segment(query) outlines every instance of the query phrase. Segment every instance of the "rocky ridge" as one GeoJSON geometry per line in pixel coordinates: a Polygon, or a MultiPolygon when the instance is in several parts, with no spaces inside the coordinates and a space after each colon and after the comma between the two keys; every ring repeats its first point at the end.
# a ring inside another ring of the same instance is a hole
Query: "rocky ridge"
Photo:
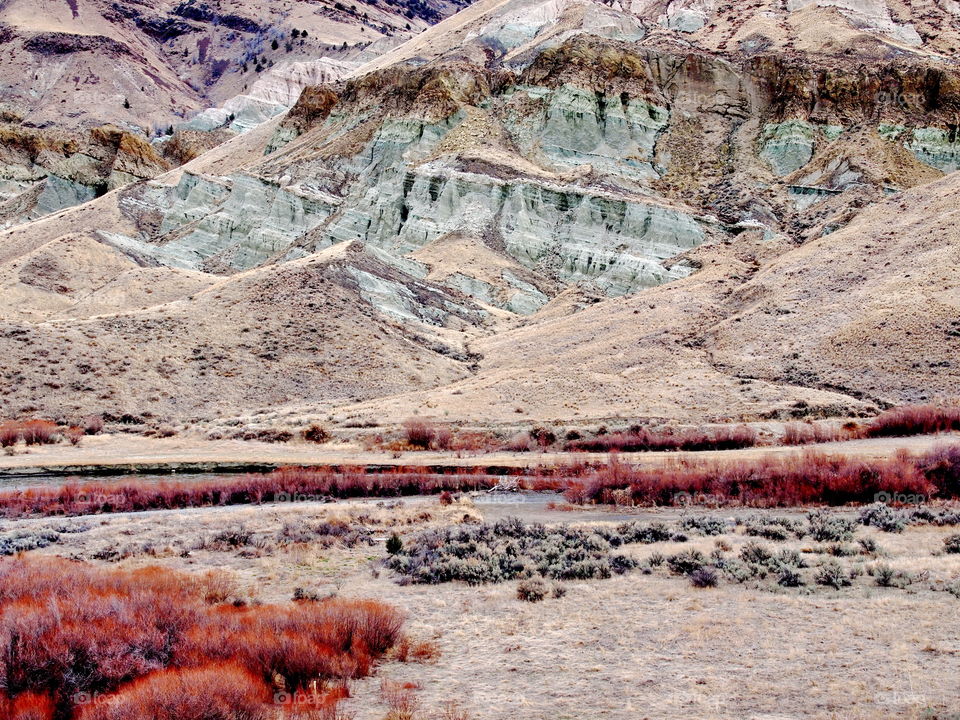
{"type": "Polygon", "coordinates": [[[0,167],[2,227],[29,220],[56,209],[83,202],[122,182],[151,178],[238,132],[242,132],[290,108],[305,86],[335,81],[458,7],[455,2],[407,2],[381,7],[375,4],[320,2],[301,7],[283,3],[245,3],[239,9],[216,2],[119,3],[96,0],[70,2],[12,0],[0,6],[0,34],[5,52],[0,58],[0,112],[4,125],[0,143],[11,142],[0,167]],[[105,125],[154,145],[155,159],[148,159],[133,173],[116,172],[98,156],[111,151],[111,140],[104,143],[89,133],[105,125]],[[85,166],[81,174],[72,166],[87,163],[81,158],[47,156],[20,158],[18,136],[36,136],[95,156],[97,172],[85,166]]]}
{"type": "MultiPolygon", "coordinates": [[[[351,423],[418,411],[457,417],[468,411],[497,423],[528,412],[535,418],[605,417],[615,414],[694,418],[790,416],[798,407],[817,413],[863,412],[887,403],[935,399],[950,391],[954,371],[928,331],[917,341],[918,306],[937,301],[948,317],[952,282],[937,269],[956,241],[948,232],[939,255],[915,238],[899,237],[890,258],[871,252],[872,237],[905,197],[922,197],[925,187],[948,198],[957,161],[958,74],[952,57],[955,19],[940,7],[943,30],[933,35],[924,12],[902,15],[883,3],[762,3],[735,18],[709,3],[635,3],[629,8],[583,0],[484,0],[339,80],[303,91],[293,108],[158,178],[119,189],[86,206],[0,235],[1,262],[17,268],[6,291],[30,297],[28,309],[8,317],[8,341],[56,348],[62,318],[87,317],[99,342],[118,347],[141,331],[142,314],[192,313],[201,335],[219,321],[228,347],[236,327],[208,302],[218,295],[243,308],[256,277],[288,287],[287,267],[337,266],[336,283],[315,290],[337,294],[344,323],[334,342],[390,356],[380,337],[402,338],[407,360],[429,370],[407,388],[382,386],[357,363],[330,365],[326,341],[312,346],[329,382],[290,389],[305,352],[294,329],[311,321],[311,311],[297,303],[256,318],[273,350],[229,371],[251,379],[262,362],[269,401],[296,414],[325,413],[351,423]],[[67,219],[87,243],[183,288],[184,296],[122,311],[124,334],[90,312],[108,305],[126,271],[89,289],[98,300],[80,303],[69,283],[25,282],[23,260],[63,240],[58,223],[67,219]],[[876,313],[843,303],[842,287],[866,309],[901,292],[882,279],[890,263],[913,264],[924,290],[905,296],[892,312],[915,321],[876,324],[876,313]],[[937,359],[936,364],[903,373],[907,357],[896,346],[937,359]],[[870,358],[875,371],[858,375],[849,364],[851,358],[870,358]],[[187,294],[185,277],[210,285],[199,295],[187,294]],[[817,267],[819,252],[830,259],[836,277],[817,267]],[[796,285],[793,277],[807,274],[824,284],[796,285]],[[826,320],[813,314],[820,307],[835,307],[826,320]]],[[[181,416],[210,404],[193,402],[204,377],[187,372],[186,341],[167,335],[156,341],[174,357],[169,396],[150,395],[149,411],[181,416]]],[[[20,371],[19,382],[64,414],[127,398],[109,372],[76,392],[43,394],[38,374],[20,371]]],[[[249,411],[252,390],[221,381],[216,414],[249,411]]],[[[927,218],[917,218],[918,237],[933,237],[927,218]]],[[[89,355],[90,343],[77,335],[70,346],[89,355]]],[[[228,365],[235,351],[221,350],[218,363],[228,365]]]]}

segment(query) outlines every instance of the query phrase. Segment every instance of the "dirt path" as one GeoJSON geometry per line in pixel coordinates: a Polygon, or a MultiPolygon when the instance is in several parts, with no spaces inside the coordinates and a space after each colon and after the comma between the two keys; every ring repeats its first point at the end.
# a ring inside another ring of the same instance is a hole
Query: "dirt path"
{"type": "MultiPolygon", "coordinates": [[[[83,438],[79,447],[62,444],[21,449],[16,454],[0,456],[0,475],[41,474],[92,474],[114,472],[192,472],[243,471],[290,464],[296,465],[481,466],[530,467],[544,465],[605,462],[609,456],[603,453],[518,453],[504,452],[482,453],[424,452],[393,453],[369,451],[350,445],[317,445],[301,442],[274,444],[236,440],[209,441],[190,437],[159,439],[128,435],[104,435],[83,438]]],[[[807,446],[806,450],[868,458],[890,457],[902,449],[916,454],[942,444],[960,442],[960,434],[848,441],[807,446]]],[[[655,467],[683,456],[707,459],[753,459],[769,455],[804,452],[796,447],[760,447],[740,450],[690,453],[663,452],[623,453],[619,456],[624,462],[655,467]]]]}

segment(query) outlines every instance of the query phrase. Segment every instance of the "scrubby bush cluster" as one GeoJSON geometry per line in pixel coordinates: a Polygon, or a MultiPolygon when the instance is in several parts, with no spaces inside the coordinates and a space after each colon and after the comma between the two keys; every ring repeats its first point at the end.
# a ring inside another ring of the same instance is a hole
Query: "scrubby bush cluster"
{"type": "Polygon", "coordinates": [[[868,574],[874,577],[876,585],[880,587],[892,587],[902,589],[914,583],[918,579],[909,573],[896,570],[883,562],[868,568],[868,574]]]}
{"type": "Polygon", "coordinates": [[[722,427],[711,431],[701,430],[679,430],[669,429],[657,431],[642,427],[633,427],[626,431],[598,434],[590,438],[578,438],[567,441],[563,449],[570,451],[603,452],[678,451],[728,450],[756,446],[759,441],[756,431],[744,425],[729,427],[722,427]]]}
{"type": "Polygon", "coordinates": [[[737,556],[729,557],[719,547],[708,557],[698,550],[690,549],[668,556],[664,560],[672,573],[688,577],[692,585],[700,588],[717,586],[721,576],[738,583],[743,583],[753,579],[762,580],[772,575],[781,586],[796,587],[804,584],[800,570],[807,566],[801,555],[795,551],[787,549],[776,552],[759,542],[751,541],[743,546],[737,556]]]}
{"type": "Polygon", "coordinates": [[[546,598],[550,591],[550,586],[542,579],[538,577],[536,578],[528,578],[519,582],[517,588],[517,595],[518,599],[528,602],[539,602],[546,598]]]}
{"type": "Polygon", "coordinates": [[[664,523],[656,522],[647,524],[637,521],[632,521],[618,524],[614,529],[604,528],[597,528],[596,532],[600,533],[612,546],[617,547],[622,544],[649,544],[668,541],[681,542],[686,541],[686,537],[681,534],[671,531],[664,523]]]}
{"type": "Polygon", "coordinates": [[[758,514],[746,518],[744,522],[744,533],[750,536],[759,537],[775,541],[785,541],[793,537],[802,538],[806,533],[806,528],[800,520],[795,520],[787,517],[758,514]]]}
{"type": "Polygon", "coordinates": [[[751,579],[764,579],[771,575],[777,583],[785,587],[798,587],[805,584],[800,570],[808,566],[800,553],[793,550],[785,549],[775,552],[765,545],[756,541],[751,541],[742,547],[738,557],[723,561],[721,566],[727,576],[739,582],[745,582],[751,579]]]}
{"type": "Polygon", "coordinates": [[[2,717],[18,720],[112,720],[201,718],[205,720],[275,720],[284,709],[271,704],[277,692],[307,689],[343,696],[343,687],[350,679],[362,677],[399,639],[403,619],[395,609],[374,601],[336,599],[287,605],[238,606],[217,604],[218,595],[207,587],[209,579],[150,568],[129,572],[107,570],[54,558],[20,558],[0,560],[0,707],[2,717]]]}
{"type": "Polygon", "coordinates": [[[818,584],[831,587],[835,589],[840,589],[851,585],[853,578],[850,571],[847,570],[835,560],[830,560],[823,563],[817,570],[815,574],[815,579],[818,584]]]}
{"type": "Polygon", "coordinates": [[[729,530],[727,521],[723,518],[714,516],[701,516],[686,516],[680,519],[679,526],[682,530],[693,531],[701,535],[714,536],[720,535],[725,533],[729,530]]]}
{"type": "Polygon", "coordinates": [[[6,533],[0,533],[0,556],[7,556],[40,548],[59,542],[61,534],[53,530],[39,530],[35,531],[23,530],[16,530],[6,533]]]}
{"type": "Polygon", "coordinates": [[[693,587],[701,588],[716,587],[719,582],[717,571],[713,568],[709,567],[703,567],[690,574],[690,582],[693,587]]]}
{"type": "Polygon", "coordinates": [[[960,525],[960,509],[946,507],[944,508],[934,509],[926,506],[922,506],[906,512],[909,523],[917,525],[926,525],[947,526],[960,525]]]}
{"type": "Polygon", "coordinates": [[[852,540],[856,530],[856,521],[851,519],[828,513],[821,510],[808,513],[808,531],[812,538],[819,542],[839,542],[852,540]]]}
{"type": "Polygon", "coordinates": [[[613,460],[605,467],[571,479],[564,496],[572,503],[593,502],[638,505],[684,505],[700,501],[715,505],[740,505],[760,507],[793,506],[813,504],[843,505],[849,503],[870,503],[880,494],[950,498],[960,496],[960,449],[935,451],[916,458],[904,455],[886,460],[870,460],[813,453],[739,461],[713,462],[682,460],[660,468],[635,468],[613,460]]]}
{"type": "Polygon", "coordinates": [[[279,428],[262,428],[252,429],[248,428],[234,432],[231,436],[232,439],[270,443],[287,443],[293,439],[293,433],[287,429],[279,428]]]}
{"type": "Polygon", "coordinates": [[[875,503],[861,509],[858,518],[859,523],[866,526],[878,528],[882,531],[898,533],[904,531],[909,519],[906,513],[897,511],[883,503],[875,503]]]}
{"type": "Polygon", "coordinates": [[[960,554],[960,534],[954,534],[944,539],[944,552],[951,554],[960,554]]]}
{"type": "Polygon", "coordinates": [[[373,534],[369,529],[340,520],[314,522],[306,519],[287,520],[279,530],[263,532],[253,532],[242,524],[224,528],[210,536],[204,537],[192,546],[193,550],[209,550],[230,551],[247,548],[265,551],[273,551],[280,548],[301,544],[311,544],[326,547],[338,546],[352,548],[361,545],[374,545],[373,534]]]}
{"type": "Polygon", "coordinates": [[[0,515],[7,517],[23,517],[49,515],[74,515],[108,512],[121,512],[273,502],[290,502],[355,497],[398,496],[439,493],[445,490],[456,492],[491,488],[501,479],[487,474],[481,469],[466,469],[449,473],[437,473],[421,468],[399,468],[388,471],[369,471],[365,468],[312,468],[288,467],[265,474],[183,481],[148,483],[133,480],[107,483],[83,483],[0,492],[0,515]]]}
{"type": "Polygon", "coordinates": [[[909,509],[902,509],[898,510],[884,503],[875,503],[861,509],[858,519],[860,524],[873,527],[885,532],[899,533],[903,531],[907,525],[926,525],[947,526],[960,525],[960,510],[954,508],[946,507],[936,509],[925,506],[909,509]]]}
{"type": "Polygon", "coordinates": [[[301,436],[305,441],[320,444],[328,442],[332,437],[330,433],[322,426],[318,424],[313,424],[301,431],[301,436]]]}
{"type": "Polygon", "coordinates": [[[689,575],[701,569],[707,565],[707,559],[701,551],[693,549],[688,549],[667,557],[666,562],[671,571],[675,574],[682,575],[689,575]]]}
{"type": "Polygon", "coordinates": [[[930,405],[906,406],[892,409],[881,414],[868,424],[862,431],[863,437],[878,437],[905,436],[955,431],[960,431],[960,407],[942,407],[930,405]]]}
{"type": "Polygon", "coordinates": [[[600,578],[623,573],[637,565],[635,560],[613,550],[625,542],[621,536],[616,545],[603,535],[592,530],[562,525],[548,528],[541,524],[525,524],[517,519],[511,518],[488,524],[426,531],[405,541],[400,549],[386,558],[384,563],[408,582],[434,584],[452,581],[462,581],[471,584],[494,583],[517,579],[544,577],[558,580],[600,578]]]}
{"type": "Polygon", "coordinates": [[[351,548],[360,545],[374,545],[373,533],[367,528],[340,520],[313,522],[302,520],[286,522],[281,529],[270,537],[270,542],[273,547],[281,547],[298,544],[318,544],[325,547],[336,545],[351,548]]]}

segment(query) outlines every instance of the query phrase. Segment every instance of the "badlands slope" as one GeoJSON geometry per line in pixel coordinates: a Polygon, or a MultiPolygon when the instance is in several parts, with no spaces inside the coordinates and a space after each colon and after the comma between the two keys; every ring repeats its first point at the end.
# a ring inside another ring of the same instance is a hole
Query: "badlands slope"
{"type": "Polygon", "coordinates": [[[956,397],[960,381],[960,282],[953,271],[960,259],[960,232],[956,221],[960,174],[904,193],[864,212],[846,228],[796,248],[777,248],[758,240],[740,239],[729,245],[700,248],[696,254],[704,269],[690,277],[622,299],[608,300],[575,313],[531,323],[474,345],[484,359],[477,375],[436,391],[415,393],[345,409],[351,419],[402,415],[416,409],[422,416],[480,418],[496,423],[522,419],[669,418],[693,421],[856,413],[886,403],[920,403],[956,397]]]}
{"type": "Polygon", "coordinates": [[[290,108],[305,86],[335,81],[458,8],[456,2],[412,0],[395,4],[316,2],[134,2],[114,3],[101,0],[6,0],[0,8],[0,229],[90,200],[108,190],[139,180],[152,178],[228,138],[290,108]]]}
{"type": "Polygon", "coordinates": [[[954,43],[958,21],[950,6],[865,2],[758,3],[735,14],[707,3],[634,3],[630,9],[584,0],[484,0],[333,84],[307,89],[293,109],[163,175],[0,234],[0,291],[8,301],[0,331],[5,414],[149,413],[169,421],[254,415],[327,416],[338,422],[395,421],[413,414],[487,423],[651,417],[692,420],[861,413],[886,404],[942,399],[956,394],[958,236],[951,223],[960,145],[954,129],[960,98],[954,43]]]}
{"type": "Polygon", "coordinates": [[[301,73],[315,71],[314,80],[331,79],[338,60],[348,63],[361,47],[386,38],[404,39],[449,14],[456,4],[443,2],[411,2],[381,7],[374,3],[355,2],[350,8],[331,2],[205,2],[201,0],[115,3],[98,0],[9,0],[0,7],[0,29],[4,40],[0,63],[4,80],[0,101],[33,126],[53,125],[64,128],[107,123],[148,129],[185,120],[192,112],[226,101],[254,85],[274,67],[285,66],[289,77],[296,62],[315,61],[317,68],[300,66],[301,73]],[[324,66],[329,70],[326,79],[318,70],[324,66]]]}

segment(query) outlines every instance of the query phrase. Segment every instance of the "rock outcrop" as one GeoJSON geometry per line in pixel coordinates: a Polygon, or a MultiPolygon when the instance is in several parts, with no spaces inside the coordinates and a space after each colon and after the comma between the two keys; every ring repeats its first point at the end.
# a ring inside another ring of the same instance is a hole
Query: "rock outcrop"
{"type": "Polygon", "coordinates": [[[15,123],[5,123],[0,130],[0,228],[7,227],[85,202],[110,190],[141,180],[152,178],[170,169],[170,163],[157,152],[152,145],[141,138],[112,126],[96,127],[79,141],[71,134],[38,130],[15,123]]]}
{"type": "MultiPolygon", "coordinates": [[[[0,235],[0,262],[9,295],[25,298],[0,346],[16,363],[25,337],[38,348],[54,347],[67,319],[85,318],[83,336],[71,332],[70,367],[90,366],[91,337],[108,357],[139,336],[158,331],[146,365],[130,357],[151,407],[165,414],[238,411],[251,403],[250,386],[265,386],[264,402],[373,422],[377,413],[442,412],[508,421],[534,407],[536,417],[597,418],[623,413],[686,418],[754,418],[867,411],[891,402],[938,399],[954,381],[944,330],[954,283],[941,268],[953,256],[949,228],[913,220],[922,242],[888,228],[902,198],[936,190],[941,213],[957,166],[960,76],[953,61],[958,18],[943,8],[894,13],[886,2],[826,0],[734,6],[702,1],[484,0],[353,70],[343,63],[259,65],[259,80],[207,118],[225,134],[251,128],[192,158],[201,130],[176,129],[166,142],[147,147],[105,132],[99,142],[115,149],[102,157],[73,145],[24,141],[16,152],[64,166],[63,172],[8,172],[6,216],[83,199],[86,158],[100,158],[103,191],[151,172],[150,147],[185,166],[123,187],[48,221],[40,219],[0,235]],[[64,226],[85,239],[87,264],[134,265],[109,277],[51,259],[64,244],[64,226]],[[155,303],[133,289],[133,277],[176,287],[155,303]],[[884,278],[894,266],[923,279],[914,291],[884,278]],[[921,317],[925,302],[935,309],[936,328],[921,317]],[[859,375],[850,357],[874,363],[859,375]],[[818,252],[831,259],[829,269],[817,269],[818,252]],[[376,367],[363,369],[362,356],[377,357],[376,367]],[[318,328],[318,314],[337,327],[318,328]],[[81,302],[73,286],[90,288],[81,302]]],[[[125,387],[98,365],[102,377],[88,389],[72,371],[53,371],[80,394],[48,398],[63,413],[99,402],[121,405],[125,387]]],[[[41,386],[39,375],[6,367],[27,394],[41,386]]]]}
{"type": "Polygon", "coordinates": [[[362,64],[455,10],[459,0],[426,3],[401,1],[381,6],[359,2],[290,13],[274,3],[251,0],[229,11],[215,3],[166,0],[151,5],[100,0],[52,1],[11,0],[0,4],[0,34],[5,52],[0,59],[0,143],[12,142],[9,153],[0,148],[0,228],[89,200],[102,190],[154,176],[166,169],[166,162],[181,163],[235,133],[245,131],[291,108],[305,87],[340,80],[362,64]],[[94,154],[95,169],[82,157],[27,159],[22,166],[16,157],[20,133],[77,144],[80,153],[114,141],[88,137],[93,130],[109,125],[126,134],[120,162],[130,167],[109,168],[109,161],[94,154]],[[134,137],[156,146],[153,156],[143,147],[132,147],[134,137]]]}

